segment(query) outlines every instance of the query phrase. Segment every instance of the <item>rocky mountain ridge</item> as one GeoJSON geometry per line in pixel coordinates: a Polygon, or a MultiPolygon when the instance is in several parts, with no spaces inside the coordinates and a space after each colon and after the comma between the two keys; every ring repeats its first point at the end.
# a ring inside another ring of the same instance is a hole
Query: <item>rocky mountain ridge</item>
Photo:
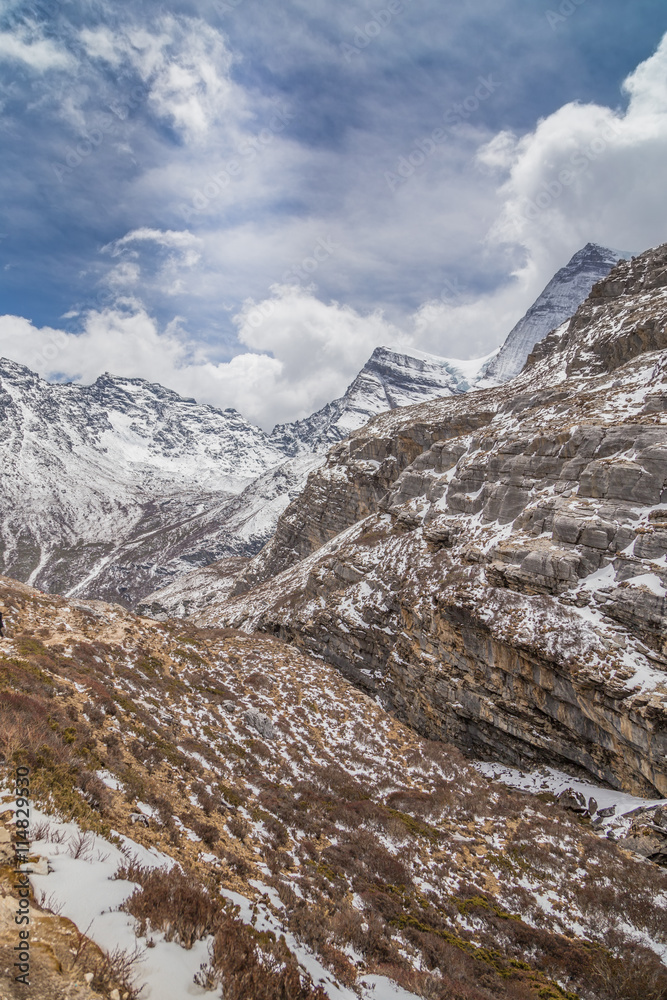
{"type": "Polygon", "coordinates": [[[408,352],[384,347],[378,347],[344,394],[309,417],[289,424],[277,425],[272,432],[271,439],[291,454],[326,449],[366,423],[374,416],[384,411],[444,396],[455,395],[469,391],[489,359],[484,358],[466,362],[439,357],[412,349],[408,352]]]}
{"type": "Polygon", "coordinates": [[[496,384],[509,381],[520,373],[534,346],[571,316],[586,298],[595,283],[605,278],[618,260],[631,257],[630,253],[589,243],[572,257],[568,263],[556,273],[530,308],[510,332],[499,352],[484,367],[481,374],[482,384],[496,384]]]}
{"type": "Polygon", "coordinates": [[[342,397],[307,418],[263,432],[234,411],[201,405],[146,381],[103,375],[91,386],[48,384],[24,367],[8,361],[0,364],[0,457],[6,472],[0,490],[0,570],[47,590],[105,598],[133,606],[143,598],[150,609],[166,602],[180,614],[192,606],[190,599],[182,596],[178,581],[187,592],[198,589],[205,567],[223,560],[254,556],[271,537],[280,514],[305,485],[307,473],[322,463],[325,450],[384,410],[470,391],[489,359],[460,362],[412,351],[378,348],[342,397]]]}
{"type": "Polygon", "coordinates": [[[667,351],[667,245],[617,265],[573,316],[535,350],[524,373],[508,385],[382,414],[331,451],[324,466],[310,477],[306,489],[282,515],[274,538],[236,579],[236,596],[220,598],[193,616],[199,622],[275,633],[332,662],[429,737],[451,739],[476,753],[524,764],[528,761],[560,762],[618,787],[667,794],[667,351]]]}

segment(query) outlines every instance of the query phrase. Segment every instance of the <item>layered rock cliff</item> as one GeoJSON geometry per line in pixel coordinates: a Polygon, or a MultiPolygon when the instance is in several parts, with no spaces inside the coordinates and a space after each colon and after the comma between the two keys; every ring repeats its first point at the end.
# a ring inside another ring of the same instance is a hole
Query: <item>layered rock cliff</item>
{"type": "Polygon", "coordinates": [[[521,376],[509,385],[383,414],[331,451],[326,464],[282,516],[275,537],[237,581],[237,597],[212,602],[199,621],[276,633],[329,660],[429,737],[449,738],[479,754],[524,764],[540,760],[582,770],[616,787],[667,794],[667,245],[620,264],[593,291],[572,319],[538,346],[521,376]]]}

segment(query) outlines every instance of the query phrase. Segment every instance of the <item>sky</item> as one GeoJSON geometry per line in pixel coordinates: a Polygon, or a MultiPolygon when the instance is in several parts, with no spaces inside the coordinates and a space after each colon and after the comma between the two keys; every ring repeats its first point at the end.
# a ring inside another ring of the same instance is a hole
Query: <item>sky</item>
{"type": "Polygon", "coordinates": [[[178,0],[168,6],[149,0],[110,5],[106,0],[0,0],[0,353],[49,378],[90,383],[102,372],[149,379],[216,406],[234,407],[263,427],[304,416],[342,393],[377,345],[465,359],[485,355],[498,346],[557,269],[588,241],[636,252],[667,241],[664,165],[667,160],[667,4],[662,0],[312,0],[178,0]]]}

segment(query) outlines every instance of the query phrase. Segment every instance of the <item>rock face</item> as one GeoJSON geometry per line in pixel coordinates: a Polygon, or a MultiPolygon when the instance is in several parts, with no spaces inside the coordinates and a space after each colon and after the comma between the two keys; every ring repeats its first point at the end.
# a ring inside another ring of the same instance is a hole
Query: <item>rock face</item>
{"type": "Polygon", "coordinates": [[[620,264],[593,291],[572,319],[538,346],[521,376],[508,385],[386,413],[331,450],[326,462],[281,517],[275,537],[237,579],[237,596],[212,602],[194,618],[201,622],[276,633],[327,659],[430,737],[448,738],[476,753],[523,765],[540,761],[577,769],[617,787],[666,796],[667,792],[667,245],[620,264]]]}
{"type": "Polygon", "coordinates": [[[588,295],[595,283],[606,277],[620,258],[628,258],[630,254],[589,243],[572,257],[568,264],[556,273],[535,302],[511,331],[498,354],[485,367],[482,377],[494,383],[500,383],[510,380],[519,374],[534,346],[553,330],[569,319],[588,295]]]}
{"type": "Polygon", "coordinates": [[[49,384],[27,369],[10,361],[0,361],[0,453],[4,474],[0,494],[0,571],[46,590],[108,599],[132,606],[155,590],[219,560],[253,556],[273,533],[279,515],[302,488],[309,472],[323,462],[322,451],[383,409],[468,389],[464,374],[446,360],[423,355],[418,358],[378,349],[344,396],[305,421],[280,426],[269,436],[235,412],[201,404],[144,380],[102,376],[91,386],[49,384]]]}
{"type": "Polygon", "coordinates": [[[305,450],[322,450],[339,441],[381,412],[445,396],[456,395],[469,391],[482,368],[488,363],[488,357],[467,362],[448,359],[413,350],[409,353],[378,347],[342,397],[333,401],[309,417],[289,424],[277,425],[272,432],[272,439],[276,445],[290,454],[297,454],[305,450]]]}

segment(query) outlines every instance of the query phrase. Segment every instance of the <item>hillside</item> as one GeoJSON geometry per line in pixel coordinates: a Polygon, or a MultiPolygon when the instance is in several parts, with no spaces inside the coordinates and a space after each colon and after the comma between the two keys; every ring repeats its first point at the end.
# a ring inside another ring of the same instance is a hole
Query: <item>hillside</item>
{"type": "MultiPolygon", "coordinates": [[[[667,979],[658,957],[665,952],[667,882],[663,870],[627,852],[645,849],[661,816],[652,804],[617,795],[574,812],[548,792],[549,775],[537,776],[539,795],[511,790],[491,775],[481,775],[449,744],[424,740],[327,665],[272,637],[140,619],[115,604],[69,601],[2,579],[0,599],[8,611],[8,631],[0,657],[0,748],[6,781],[17,764],[32,769],[32,1000],[132,996],[143,983],[142,1000],[181,1000],[185,995],[280,1000],[410,1000],[413,995],[440,1000],[614,1000],[621,982],[626,1000],[661,1000],[667,979]]],[[[0,960],[10,966],[15,884],[7,865],[12,797],[6,792],[0,820],[4,904],[0,908],[0,960]]],[[[14,1000],[24,988],[5,980],[1,990],[14,1000]]]]}

